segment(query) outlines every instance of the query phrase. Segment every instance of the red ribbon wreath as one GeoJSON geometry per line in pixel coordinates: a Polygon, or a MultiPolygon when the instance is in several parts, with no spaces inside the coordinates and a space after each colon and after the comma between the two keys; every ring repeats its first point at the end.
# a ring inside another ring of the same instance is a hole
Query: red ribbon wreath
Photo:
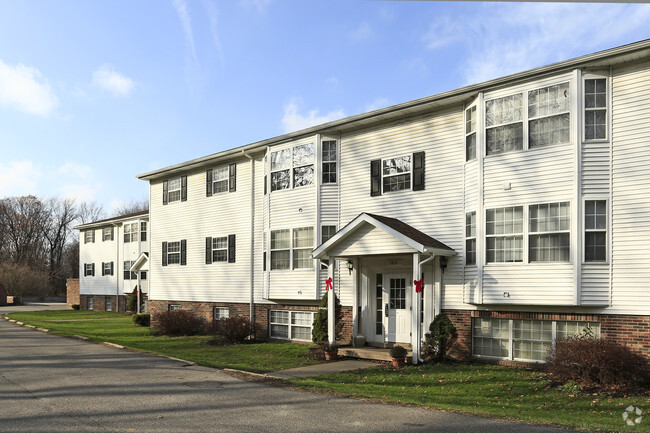
{"type": "Polygon", "coordinates": [[[333,289],[332,279],[331,277],[327,279],[326,280],[326,291],[333,289]]]}
{"type": "Polygon", "coordinates": [[[416,287],[415,289],[416,293],[420,293],[423,291],[423,287],[424,280],[422,279],[418,280],[414,280],[414,283],[416,287]]]}

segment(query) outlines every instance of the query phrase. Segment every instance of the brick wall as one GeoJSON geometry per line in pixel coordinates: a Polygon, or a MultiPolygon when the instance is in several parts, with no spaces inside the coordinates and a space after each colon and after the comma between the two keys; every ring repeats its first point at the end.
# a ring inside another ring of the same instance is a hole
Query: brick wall
{"type": "Polygon", "coordinates": [[[72,305],[80,305],[79,278],[69,278],[66,283],[67,289],[66,297],[67,305],[67,309],[72,309],[72,305]]]}
{"type": "MultiPolygon", "coordinates": [[[[156,314],[164,311],[168,311],[169,305],[180,305],[181,309],[190,311],[209,322],[213,321],[213,307],[228,307],[230,316],[239,316],[250,317],[250,303],[244,303],[197,302],[178,301],[148,301],[148,310],[151,314],[152,326],[155,326],[156,314]]],[[[269,336],[269,310],[275,310],[308,311],[318,312],[318,305],[293,305],[271,304],[254,304],[253,311],[255,322],[260,328],[261,335],[269,336]]],[[[352,337],[352,307],[343,307],[344,322],[343,331],[343,339],[342,344],[348,344],[352,337]]]]}
{"type": "Polygon", "coordinates": [[[457,338],[452,343],[449,349],[448,353],[451,357],[462,360],[466,360],[472,358],[471,340],[472,342],[472,328],[470,311],[452,310],[443,310],[442,312],[448,316],[457,331],[457,338]]]}

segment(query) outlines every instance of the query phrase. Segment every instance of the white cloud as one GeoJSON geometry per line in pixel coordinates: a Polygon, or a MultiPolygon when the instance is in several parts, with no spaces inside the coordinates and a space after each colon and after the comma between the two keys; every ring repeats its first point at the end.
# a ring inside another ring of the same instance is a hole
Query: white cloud
{"type": "Polygon", "coordinates": [[[368,40],[373,35],[373,31],[369,23],[364,20],[356,29],[352,30],[349,34],[350,38],[354,41],[368,40]]]}
{"type": "Polygon", "coordinates": [[[60,195],[64,198],[74,199],[78,203],[94,201],[96,193],[100,190],[100,185],[91,186],[87,184],[64,184],[59,190],[60,195]]]}
{"type": "Polygon", "coordinates": [[[217,51],[220,60],[223,61],[223,51],[219,35],[218,28],[218,10],[214,2],[210,0],[202,0],[202,2],[206,11],[210,25],[210,29],[214,45],[217,51]]]}
{"type": "Polygon", "coordinates": [[[111,93],[115,96],[128,96],[133,91],[135,84],[131,79],[117,72],[109,65],[105,65],[93,72],[93,80],[91,84],[111,93]]]}
{"type": "Polygon", "coordinates": [[[37,170],[32,161],[14,161],[7,164],[0,163],[0,196],[17,196],[30,194],[37,195],[36,187],[37,181],[41,176],[40,170],[37,170]]]}
{"type": "Polygon", "coordinates": [[[432,24],[422,39],[427,48],[433,51],[453,47],[463,51],[466,61],[460,65],[460,71],[465,77],[467,84],[479,82],[540,66],[599,49],[609,41],[616,44],[617,38],[643,30],[650,19],[650,5],[628,4],[548,3],[508,3],[477,4],[462,16],[462,21],[452,21],[449,16],[438,17],[432,24]],[[607,29],[607,31],[594,31],[594,29],[607,29]]]}
{"type": "Polygon", "coordinates": [[[92,167],[86,165],[82,165],[74,162],[67,162],[58,169],[58,173],[66,175],[66,174],[81,178],[86,178],[90,175],[92,171],[92,167]]]}
{"type": "Polygon", "coordinates": [[[266,9],[271,2],[271,0],[241,0],[240,3],[247,7],[254,7],[260,13],[264,13],[266,9]]]}
{"type": "Polygon", "coordinates": [[[45,116],[52,112],[58,105],[58,98],[50,87],[48,81],[37,69],[20,64],[12,67],[4,63],[0,59],[0,104],[29,114],[33,114],[45,116]]]}
{"type": "Polygon", "coordinates": [[[383,108],[389,105],[389,102],[387,98],[383,98],[379,97],[365,107],[365,111],[368,112],[383,108]]]}
{"type": "Polygon", "coordinates": [[[285,132],[291,132],[296,131],[345,117],[346,115],[342,109],[335,110],[323,115],[319,115],[319,110],[317,109],[310,110],[307,114],[302,114],[298,112],[298,105],[301,101],[300,98],[293,98],[285,107],[282,121],[285,132]]]}
{"type": "Polygon", "coordinates": [[[186,57],[197,65],[198,61],[196,53],[192,24],[188,9],[187,4],[184,0],[174,0],[173,4],[180,19],[184,34],[186,47],[186,57]]]}

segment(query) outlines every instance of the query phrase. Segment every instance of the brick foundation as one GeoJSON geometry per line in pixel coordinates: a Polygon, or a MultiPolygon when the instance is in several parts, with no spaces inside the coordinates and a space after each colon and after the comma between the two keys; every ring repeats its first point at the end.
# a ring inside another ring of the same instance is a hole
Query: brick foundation
{"type": "MultiPolygon", "coordinates": [[[[93,311],[106,311],[106,299],[111,297],[112,301],[112,307],[111,311],[115,312],[117,311],[126,313],[130,295],[113,296],[97,295],[80,295],[79,304],[81,310],[88,310],[88,298],[93,298],[93,311]],[[119,304],[119,310],[118,307],[118,302],[119,304]]],[[[146,293],[145,298],[146,300],[146,293]]]]}
{"type": "Polygon", "coordinates": [[[80,305],[79,278],[68,278],[66,284],[66,288],[67,288],[66,292],[67,309],[73,309],[72,305],[80,305]]]}
{"type": "MultiPolygon", "coordinates": [[[[213,311],[214,307],[228,307],[230,316],[239,316],[250,317],[250,304],[246,303],[199,302],[177,301],[154,301],[152,300],[148,302],[148,310],[151,314],[152,325],[155,326],[156,314],[164,311],[168,311],[169,305],[180,305],[181,309],[190,311],[209,322],[213,320],[213,311]]],[[[276,310],[305,311],[318,311],[317,305],[254,304],[253,309],[254,321],[260,328],[262,335],[269,336],[269,310],[276,310]]],[[[352,307],[342,307],[344,316],[343,337],[341,344],[347,344],[351,341],[352,335],[352,307]]]]}

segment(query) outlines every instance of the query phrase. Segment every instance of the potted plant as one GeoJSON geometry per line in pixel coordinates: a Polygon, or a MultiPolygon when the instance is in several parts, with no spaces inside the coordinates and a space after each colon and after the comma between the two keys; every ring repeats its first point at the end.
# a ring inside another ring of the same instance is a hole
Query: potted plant
{"type": "Polygon", "coordinates": [[[335,343],[329,344],[331,343],[325,343],[321,345],[323,351],[325,355],[325,359],[328,361],[336,360],[338,356],[338,350],[339,346],[335,343]]]}
{"type": "Polygon", "coordinates": [[[397,368],[405,365],[408,352],[404,346],[396,345],[391,348],[389,353],[392,358],[392,365],[397,368]]]}

